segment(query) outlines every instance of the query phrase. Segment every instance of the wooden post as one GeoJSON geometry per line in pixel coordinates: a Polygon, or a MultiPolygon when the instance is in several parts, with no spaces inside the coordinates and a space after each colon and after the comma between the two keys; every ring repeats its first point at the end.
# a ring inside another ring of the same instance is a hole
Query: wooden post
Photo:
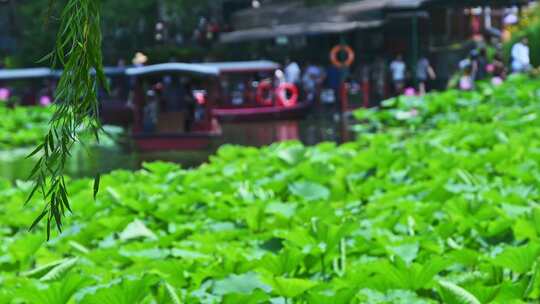
{"type": "Polygon", "coordinates": [[[365,108],[369,108],[370,104],[370,85],[369,78],[365,77],[363,77],[362,80],[362,84],[363,102],[363,107],[365,108]]]}
{"type": "Polygon", "coordinates": [[[339,90],[339,96],[341,104],[341,111],[342,113],[346,113],[349,109],[348,87],[347,83],[344,81],[342,81],[339,90]]]}

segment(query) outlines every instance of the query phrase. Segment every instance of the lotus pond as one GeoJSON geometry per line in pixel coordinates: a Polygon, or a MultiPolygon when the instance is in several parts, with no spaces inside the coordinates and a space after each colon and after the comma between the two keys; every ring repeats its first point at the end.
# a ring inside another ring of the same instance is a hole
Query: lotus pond
{"type": "Polygon", "coordinates": [[[157,162],[145,164],[144,169],[134,172],[118,170],[102,177],[100,192],[95,202],[92,197],[92,180],[72,180],[69,187],[74,213],[67,218],[65,232],[46,243],[44,229],[28,232],[28,226],[41,210],[39,199],[22,206],[31,185],[25,182],[0,181],[0,303],[86,304],[181,303],[459,303],[538,303],[540,296],[540,191],[540,81],[516,76],[500,87],[483,86],[476,92],[447,91],[418,98],[399,98],[385,102],[386,109],[379,111],[358,111],[355,116],[364,122],[358,128],[359,135],[356,141],[338,146],[329,142],[306,148],[295,141],[262,148],[224,146],[205,164],[195,169],[183,169],[174,164],[157,162]]]}
{"type": "MultiPolygon", "coordinates": [[[[25,158],[42,140],[48,129],[48,123],[53,114],[53,107],[7,107],[5,103],[0,103],[0,144],[0,177],[11,179],[26,179],[34,166],[35,160],[25,158]]],[[[96,143],[92,135],[81,132],[80,136],[85,141],[85,146],[77,144],[72,151],[72,157],[66,165],[67,172],[75,176],[89,176],[98,171],[103,171],[110,166],[96,163],[99,158],[104,163],[118,160],[122,148],[116,143],[123,140],[123,129],[112,126],[104,126],[104,132],[101,132],[100,143],[96,143]],[[99,156],[107,153],[107,158],[99,156]],[[115,157],[110,161],[111,155],[115,157]]]]}

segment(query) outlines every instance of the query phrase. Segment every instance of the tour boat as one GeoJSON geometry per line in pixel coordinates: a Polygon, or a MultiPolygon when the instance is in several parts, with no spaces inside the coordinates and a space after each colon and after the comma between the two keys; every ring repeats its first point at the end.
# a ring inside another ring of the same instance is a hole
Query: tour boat
{"type": "Polygon", "coordinates": [[[300,119],[306,116],[309,107],[307,103],[299,101],[299,91],[295,85],[285,83],[277,84],[275,73],[281,66],[273,61],[259,61],[221,62],[201,64],[204,66],[217,69],[220,82],[218,98],[212,112],[219,121],[226,122],[258,121],[265,120],[291,120],[300,119]]]}
{"type": "Polygon", "coordinates": [[[133,99],[131,104],[134,116],[131,134],[136,148],[141,151],[192,150],[206,149],[212,146],[213,141],[221,134],[221,128],[212,111],[217,91],[219,71],[215,68],[197,64],[175,63],[166,63],[126,69],[126,75],[134,81],[133,99]]]}

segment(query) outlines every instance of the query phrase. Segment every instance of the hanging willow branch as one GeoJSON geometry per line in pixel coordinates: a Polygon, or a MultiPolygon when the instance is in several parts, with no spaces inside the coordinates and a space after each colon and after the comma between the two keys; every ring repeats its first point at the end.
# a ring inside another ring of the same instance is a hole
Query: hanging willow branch
{"type": "MultiPolygon", "coordinates": [[[[28,198],[27,203],[37,192],[41,194],[46,204],[43,210],[30,227],[31,230],[42,220],[46,218],[47,226],[47,239],[50,238],[51,224],[55,223],[58,230],[62,231],[62,219],[65,215],[66,210],[71,212],[64,174],[64,167],[74,143],[79,142],[79,130],[91,130],[99,141],[98,133],[101,128],[99,120],[99,106],[97,98],[97,90],[99,85],[106,85],[102,64],[99,0],[68,0],[66,5],[61,14],[61,22],[55,48],[47,57],[51,60],[54,67],[61,67],[64,71],[59,81],[55,95],[55,113],[50,122],[50,127],[42,143],[28,156],[41,155],[31,173],[31,178],[36,182],[28,198]]],[[[94,192],[98,190],[99,177],[95,178],[94,192]]]]}

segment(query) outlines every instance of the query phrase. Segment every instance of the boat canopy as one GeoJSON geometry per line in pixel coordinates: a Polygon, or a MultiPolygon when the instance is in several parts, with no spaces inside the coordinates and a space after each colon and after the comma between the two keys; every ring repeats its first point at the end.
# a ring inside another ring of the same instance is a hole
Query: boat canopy
{"type": "Polygon", "coordinates": [[[132,76],[137,76],[170,72],[174,72],[210,76],[218,76],[223,74],[236,73],[256,72],[263,71],[273,71],[279,68],[280,64],[275,62],[263,60],[257,61],[248,61],[226,62],[193,63],[168,63],[152,65],[141,67],[128,68],[125,74],[132,76]]]}
{"type": "MultiPolygon", "coordinates": [[[[126,71],[126,68],[122,67],[106,67],[108,66],[104,67],[104,71],[105,75],[114,76],[120,75],[124,75],[126,71]]],[[[95,73],[95,71],[91,71],[94,73],[95,73]]]]}
{"type": "Polygon", "coordinates": [[[229,62],[225,62],[203,63],[202,65],[214,68],[218,70],[220,74],[235,73],[257,72],[262,71],[273,71],[280,68],[280,64],[275,62],[264,60],[260,60],[258,61],[245,61],[229,62]]]}
{"type": "MultiPolygon", "coordinates": [[[[253,72],[264,71],[272,71],[279,68],[280,64],[275,62],[263,60],[257,61],[218,62],[206,63],[167,63],[138,67],[125,68],[119,67],[104,67],[104,73],[108,76],[119,76],[124,75],[137,76],[161,73],[172,72],[211,76],[219,76],[220,74],[253,72]]],[[[0,80],[7,80],[35,78],[60,77],[63,71],[61,70],[52,70],[48,68],[29,68],[25,69],[0,69],[0,80]]],[[[95,74],[94,69],[91,74],[95,74]]]]}
{"type": "MultiPolygon", "coordinates": [[[[126,68],[122,67],[107,66],[103,68],[104,74],[107,76],[122,76],[126,74],[126,68]]],[[[52,72],[54,76],[58,78],[62,76],[63,70],[55,70],[52,72]]],[[[90,73],[94,76],[96,74],[95,69],[92,69],[90,73]]]]}
{"type": "Polygon", "coordinates": [[[52,77],[53,73],[51,69],[47,68],[27,68],[25,69],[0,69],[0,80],[11,80],[24,79],[41,78],[45,78],[52,77]]]}
{"type": "Polygon", "coordinates": [[[164,63],[160,64],[138,67],[134,67],[126,69],[126,74],[130,76],[140,76],[163,73],[171,72],[191,74],[197,75],[210,76],[219,76],[219,70],[215,67],[205,65],[201,64],[177,63],[164,63]]]}

